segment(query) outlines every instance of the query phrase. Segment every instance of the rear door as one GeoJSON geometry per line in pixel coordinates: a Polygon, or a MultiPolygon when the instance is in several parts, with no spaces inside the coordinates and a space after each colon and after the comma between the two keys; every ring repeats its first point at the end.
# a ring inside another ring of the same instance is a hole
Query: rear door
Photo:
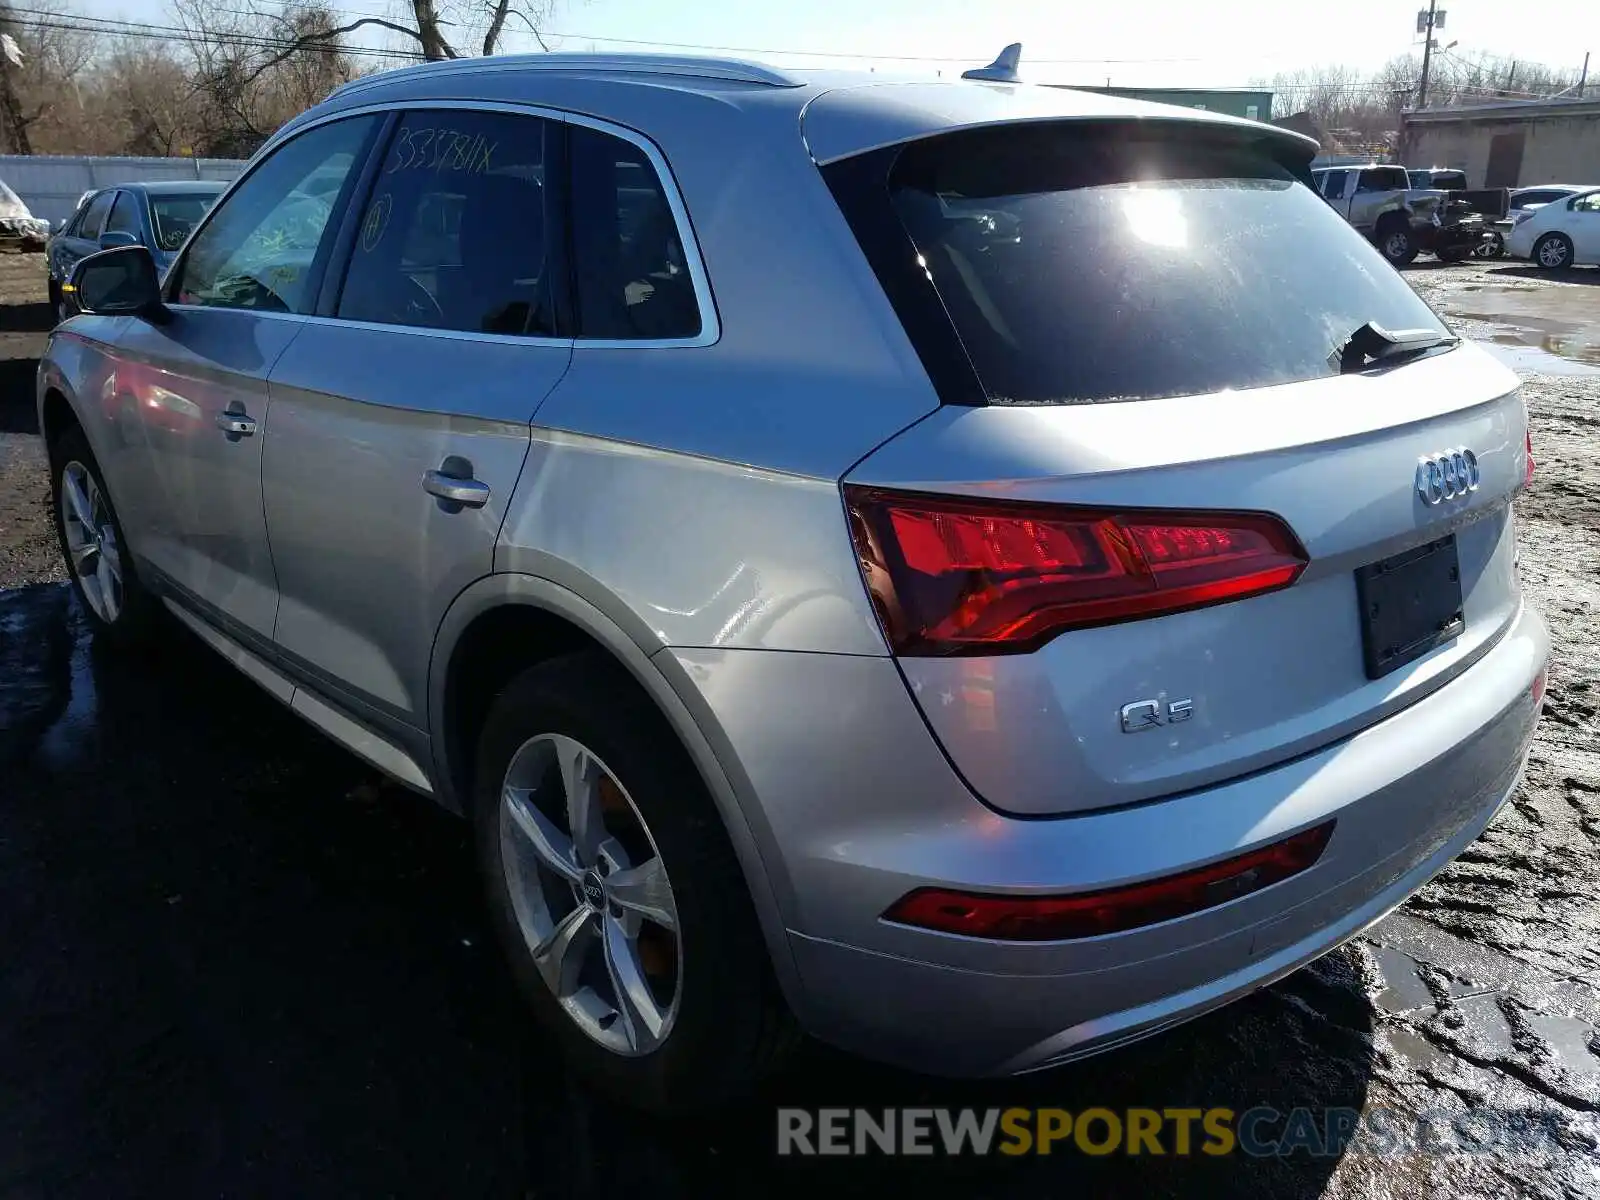
{"type": "Polygon", "coordinates": [[[527,454],[532,415],[567,370],[572,342],[557,329],[553,305],[563,264],[559,209],[551,167],[558,154],[560,124],[523,112],[456,104],[403,113],[366,193],[345,219],[340,254],[349,267],[324,290],[318,315],[278,360],[271,374],[273,404],[261,482],[281,598],[275,636],[278,648],[320,682],[321,692],[360,718],[425,730],[427,672],[435,633],[448,605],[467,584],[492,571],[495,541],[527,454]]]}
{"type": "MultiPolygon", "coordinates": [[[[1472,346],[1447,347],[1399,365],[1342,371],[1341,348],[1362,325],[1444,332],[1438,320],[1367,242],[1326,209],[1289,164],[1223,136],[1067,125],[957,133],[824,169],[861,239],[883,238],[890,208],[906,242],[868,253],[881,274],[904,262],[932,284],[947,322],[905,321],[915,343],[956,341],[971,378],[940,386],[987,403],[950,404],[871,454],[845,481],[868,581],[912,692],[960,771],[996,807],[1038,815],[1143,801],[1238,776],[1355,732],[1456,677],[1501,636],[1519,606],[1509,501],[1524,479],[1524,414],[1514,377],[1472,346]]],[[[890,296],[917,297],[907,279],[890,296]]]]}

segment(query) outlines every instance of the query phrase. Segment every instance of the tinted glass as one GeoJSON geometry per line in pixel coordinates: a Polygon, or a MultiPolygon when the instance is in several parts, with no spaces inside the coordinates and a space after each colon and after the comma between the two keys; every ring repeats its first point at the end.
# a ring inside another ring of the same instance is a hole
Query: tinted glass
{"type": "Polygon", "coordinates": [[[1323,176],[1322,185],[1322,191],[1324,195],[1336,198],[1342,195],[1348,175],[1346,170],[1329,171],[1323,176]]]}
{"type": "Polygon", "coordinates": [[[120,191],[117,196],[103,232],[124,232],[138,236],[141,232],[141,224],[137,210],[139,201],[131,192],[120,191]]]}
{"type": "Polygon", "coordinates": [[[889,178],[890,201],[911,243],[896,260],[931,279],[989,399],[1009,403],[1076,403],[1135,399],[1248,388],[1337,374],[1336,352],[1357,328],[1369,321],[1394,329],[1442,328],[1436,317],[1374,249],[1284,166],[1232,142],[1129,129],[1036,127],[966,132],[915,144],[903,151],[889,178]]]}
{"type": "Polygon", "coordinates": [[[683,339],[698,336],[702,323],[680,233],[660,179],[646,154],[632,143],[588,128],[572,126],[570,136],[574,268],[577,287],[579,336],[596,339],[683,339]]]}
{"type": "Polygon", "coordinates": [[[218,197],[213,193],[201,193],[192,195],[164,194],[150,197],[150,205],[156,248],[165,251],[177,251],[218,197]]]}
{"type": "Polygon", "coordinates": [[[545,178],[546,122],[536,118],[489,112],[431,110],[407,114],[397,128],[363,215],[337,310],[341,318],[391,324],[506,334],[552,334],[545,178]]]}
{"type": "Polygon", "coordinates": [[[101,192],[92,199],[80,222],[76,232],[79,237],[91,240],[97,239],[101,233],[114,196],[113,192],[101,192]]]}
{"type": "Polygon", "coordinates": [[[315,301],[312,279],[317,252],[337,206],[339,191],[313,193],[301,187],[321,174],[337,173],[342,183],[348,179],[376,119],[362,116],[317,127],[282,145],[238,186],[191,243],[175,274],[177,302],[184,304],[301,313],[310,311],[315,301]]]}
{"type": "Polygon", "coordinates": [[[1361,171],[1358,187],[1358,191],[1365,192],[1397,190],[1408,190],[1410,186],[1409,177],[1403,168],[1391,167],[1369,169],[1361,171]]]}

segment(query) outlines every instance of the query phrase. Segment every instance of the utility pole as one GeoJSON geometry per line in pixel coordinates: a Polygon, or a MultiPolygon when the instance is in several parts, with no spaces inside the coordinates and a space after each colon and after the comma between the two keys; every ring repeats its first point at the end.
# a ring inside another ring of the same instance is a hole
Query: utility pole
{"type": "Polygon", "coordinates": [[[1426,108],[1432,51],[1434,47],[1434,32],[1444,26],[1447,13],[1437,9],[1437,0],[1429,0],[1429,8],[1425,11],[1419,11],[1417,15],[1417,32],[1425,36],[1424,48],[1418,92],[1418,110],[1426,108]]]}

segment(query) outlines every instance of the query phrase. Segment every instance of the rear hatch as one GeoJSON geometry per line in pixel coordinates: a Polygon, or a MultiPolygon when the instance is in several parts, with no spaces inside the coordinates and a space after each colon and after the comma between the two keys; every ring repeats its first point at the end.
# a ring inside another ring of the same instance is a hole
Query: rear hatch
{"type": "Polygon", "coordinates": [[[1465,671],[1507,629],[1519,606],[1510,500],[1526,479],[1525,416],[1515,377],[1473,346],[1458,344],[1397,273],[1310,190],[1302,148],[1238,129],[1147,122],[1047,123],[960,130],[851,156],[822,170],[947,404],[864,459],[844,483],[865,577],[915,700],[957,769],[996,808],[1045,816],[1165,797],[1258,770],[1349,735],[1415,701],[1465,671]],[[1392,342],[1367,327],[1416,331],[1411,350],[1387,356],[1392,342]]]}

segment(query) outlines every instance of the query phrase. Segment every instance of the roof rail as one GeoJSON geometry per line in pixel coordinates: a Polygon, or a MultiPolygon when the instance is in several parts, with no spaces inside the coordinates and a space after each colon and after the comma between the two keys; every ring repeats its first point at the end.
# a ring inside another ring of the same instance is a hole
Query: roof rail
{"type": "Polygon", "coordinates": [[[450,59],[411,65],[358,79],[335,90],[333,95],[366,89],[362,86],[425,75],[483,69],[575,72],[597,74],[626,73],[736,82],[786,88],[805,86],[802,79],[768,66],[740,59],[640,53],[617,54],[557,52],[450,59]]]}

